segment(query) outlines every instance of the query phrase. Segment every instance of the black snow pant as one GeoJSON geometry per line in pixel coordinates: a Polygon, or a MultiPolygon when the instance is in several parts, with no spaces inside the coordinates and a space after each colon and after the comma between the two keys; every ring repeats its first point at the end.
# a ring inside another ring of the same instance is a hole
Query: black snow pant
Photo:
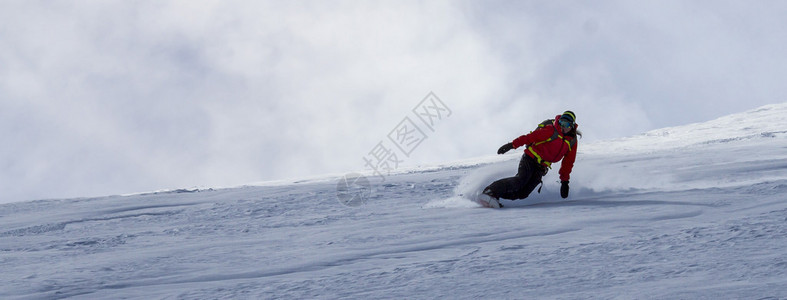
{"type": "Polygon", "coordinates": [[[527,198],[533,190],[542,182],[542,178],[546,173],[547,169],[525,154],[520,161],[518,172],[516,176],[497,180],[485,188],[484,192],[493,197],[513,200],[527,198]]]}

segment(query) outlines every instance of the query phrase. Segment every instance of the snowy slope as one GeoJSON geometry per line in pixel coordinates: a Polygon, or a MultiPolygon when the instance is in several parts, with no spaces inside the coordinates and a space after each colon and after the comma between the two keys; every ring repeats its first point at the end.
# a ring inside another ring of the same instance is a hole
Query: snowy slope
{"type": "Polygon", "coordinates": [[[315,179],[298,183],[196,191],[176,191],[126,196],[13,203],[0,206],[0,299],[84,299],[343,298],[448,298],[455,299],[502,298],[773,299],[787,297],[787,126],[787,103],[769,106],[703,123],[663,129],[624,139],[582,145],[571,181],[571,198],[560,200],[555,170],[546,177],[543,192],[521,201],[504,201],[505,210],[483,209],[459,196],[500,177],[513,175],[521,152],[399,174],[374,183],[376,190],[362,208],[340,206],[336,196],[337,178],[315,179]]]}

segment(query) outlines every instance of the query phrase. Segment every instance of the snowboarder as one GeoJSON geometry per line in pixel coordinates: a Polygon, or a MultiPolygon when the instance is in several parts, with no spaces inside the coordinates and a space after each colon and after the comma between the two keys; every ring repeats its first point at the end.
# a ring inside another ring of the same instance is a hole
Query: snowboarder
{"type": "Polygon", "coordinates": [[[480,200],[487,203],[492,207],[497,208],[502,207],[499,202],[500,198],[513,200],[526,198],[542,180],[553,163],[563,160],[559,172],[561,183],[560,193],[562,198],[567,198],[569,193],[569,180],[577,152],[577,137],[578,133],[575,115],[572,111],[565,111],[564,113],[542,123],[537,129],[530,133],[519,137],[499,148],[498,154],[502,154],[525,145],[524,154],[520,161],[517,176],[506,178],[495,181],[484,189],[480,200]]]}

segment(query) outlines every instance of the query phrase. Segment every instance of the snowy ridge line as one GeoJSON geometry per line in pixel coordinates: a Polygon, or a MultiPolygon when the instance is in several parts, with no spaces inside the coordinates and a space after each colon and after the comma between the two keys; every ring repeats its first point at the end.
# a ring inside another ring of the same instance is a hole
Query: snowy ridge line
{"type": "Polygon", "coordinates": [[[152,195],[167,194],[191,193],[199,192],[213,191],[213,188],[201,188],[193,187],[195,188],[190,188],[168,189],[164,189],[155,191],[135,193],[123,194],[119,196],[122,196],[152,195]]]}
{"type": "MultiPolygon", "coordinates": [[[[116,195],[121,197],[140,196],[156,195],[169,194],[193,193],[202,192],[207,192],[214,191],[214,188],[204,188],[195,187],[191,188],[164,189],[152,191],[142,192],[129,193],[116,195]]],[[[102,197],[93,197],[96,198],[104,198],[102,197]]],[[[113,195],[108,195],[108,197],[113,195]]]]}
{"type": "Polygon", "coordinates": [[[129,281],[104,285],[94,288],[75,288],[71,291],[58,290],[58,296],[65,298],[90,294],[103,289],[116,290],[161,286],[200,283],[209,283],[238,280],[266,278],[304,273],[317,272],[334,267],[344,267],[355,262],[373,259],[379,256],[437,250],[466,245],[472,245],[534,237],[552,236],[581,230],[580,228],[570,227],[559,229],[551,229],[540,232],[510,232],[486,234],[476,234],[450,241],[438,241],[418,242],[414,244],[384,247],[375,251],[361,251],[357,250],[345,251],[345,254],[335,255],[282,268],[276,268],[266,271],[243,272],[232,274],[195,276],[188,278],[175,279],[166,277],[134,281],[129,281]]]}
{"type": "MultiPolygon", "coordinates": [[[[378,177],[373,170],[358,170],[345,173],[329,173],[303,177],[255,182],[244,184],[228,186],[201,187],[170,189],[165,189],[153,191],[131,193],[93,197],[87,199],[115,196],[126,197],[152,195],[189,193],[208,192],[249,187],[273,187],[306,184],[336,182],[348,174],[357,174],[373,179],[378,177]]],[[[437,172],[445,170],[467,169],[489,164],[511,160],[518,159],[519,155],[515,157],[511,154],[500,156],[486,156],[432,164],[401,167],[391,171],[386,177],[407,174],[431,172],[437,172]]],[[[45,199],[36,201],[67,200],[69,199],[45,199]]]]}
{"type": "MultiPolygon", "coordinates": [[[[787,102],[783,103],[768,105],[740,113],[725,116],[709,121],[653,130],[634,136],[594,142],[585,145],[584,151],[589,151],[602,153],[605,151],[622,152],[622,150],[629,151],[644,152],[677,148],[683,148],[695,145],[741,141],[759,138],[787,138],[787,133],[784,129],[784,122],[779,122],[787,112],[787,102]]],[[[579,147],[581,153],[584,147],[579,147]]]]}
{"type": "MultiPolygon", "coordinates": [[[[348,174],[356,174],[373,179],[380,178],[371,170],[358,170],[345,173],[329,173],[318,175],[288,179],[263,181],[224,187],[202,187],[171,189],[165,189],[154,191],[121,194],[116,196],[125,197],[167,194],[209,192],[250,187],[275,187],[304,184],[323,183],[330,183],[337,182],[348,174]]],[[[433,172],[437,172],[445,170],[469,169],[485,165],[519,159],[522,153],[517,153],[517,155],[506,155],[486,156],[432,164],[401,167],[391,171],[386,177],[408,174],[433,172]]],[[[100,197],[90,197],[93,198],[100,198],[112,196],[111,195],[100,197]]]]}

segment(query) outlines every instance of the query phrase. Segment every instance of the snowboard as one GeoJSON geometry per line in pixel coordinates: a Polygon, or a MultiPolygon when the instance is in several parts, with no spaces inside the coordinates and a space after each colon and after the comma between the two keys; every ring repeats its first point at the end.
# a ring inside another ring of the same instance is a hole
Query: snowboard
{"type": "Polygon", "coordinates": [[[487,208],[501,208],[503,207],[498,200],[492,197],[487,195],[480,192],[476,192],[474,195],[470,195],[470,199],[475,202],[487,208]]]}

